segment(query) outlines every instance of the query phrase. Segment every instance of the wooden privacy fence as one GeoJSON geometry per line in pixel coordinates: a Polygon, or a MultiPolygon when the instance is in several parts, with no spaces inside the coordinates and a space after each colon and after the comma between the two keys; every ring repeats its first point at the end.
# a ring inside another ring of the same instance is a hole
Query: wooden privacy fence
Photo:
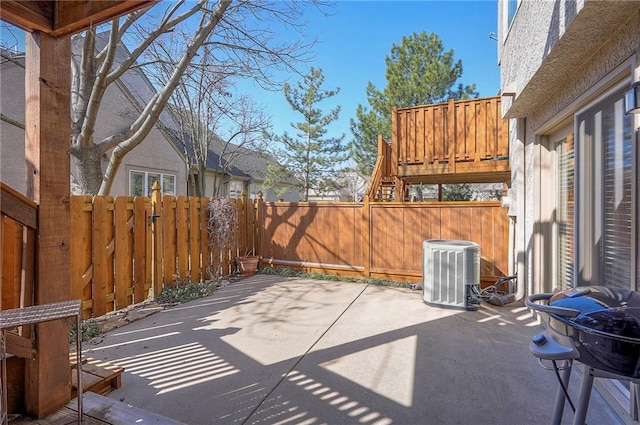
{"type": "MultiPolygon", "coordinates": [[[[144,197],[72,196],[71,203],[72,236],[71,241],[71,297],[83,299],[83,318],[95,317],[142,301],[161,292],[164,286],[183,279],[199,281],[211,278],[216,260],[222,256],[221,275],[234,272],[234,257],[253,251],[262,258],[262,265],[283,266],[355,276],[369,276],[402,281],[420,281],[422,273],[422,242],[426,239],[458,239],[474,241],[481,246],[482,280],[490,281],[508,272],[508,220],[505,209],[497,202],[414,203],[385,202],[377,203],[269,203],[244,199],[233,200],[239,215],[239,227],[231,245],[220,249],[208,243],[207,223],[209,198],[162,196],[156,190],[151,199],[144,197]]],[[[34,204],[3,188],[2,221],[2,309],[30,305],[33,301],[33,280],[37,210],[34,204]]]]}
{"type": "Polygon", "coordinates": [[[259,203],[261,242],[259,249],[264,265],[287,266],[332,273],[375,277],[403,281],[420,281],[422,274],[422,242],[427,239],[456,239],[473,241],[481,246],[481,277],[484,282],[491,282],[508,273],[508,219],[505,208],[498,202],[413,203],[385,202],[381,203],[259,203]]]}
{"type": "MultiPolygon", "coordinates": [[[[150,200],[146,197],[72,196],[71,203],[72,234],[71,241],[71,297],[83,299],[83,318],[96,317],[145,300],[150,296],[159,294],[165,285],[170,285],[179,280],[201,281],[209,279],[222,251],[222,266],[223,274],[232,272],[233,260],[254,238],[248,235],[246,224],[240,227],[231,246],[225,247],[221,250],[209,244],[207,228],[209,198],[162,196],[157,186],[150,200]]],[[[242,200],[232,200],[237,206],[240,223],[253,223],[253,207],[242,200]]]]}

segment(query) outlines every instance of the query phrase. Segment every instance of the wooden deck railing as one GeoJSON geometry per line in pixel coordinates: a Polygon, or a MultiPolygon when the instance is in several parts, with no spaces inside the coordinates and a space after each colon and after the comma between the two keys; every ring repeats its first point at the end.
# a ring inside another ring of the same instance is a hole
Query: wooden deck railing
{"type": "Polygon", "coordinates": [[[375,197],[375,193],[378,189],[384,177],[391,176],[392,165],[391,160],[391,145],[385,141],[381,135],[378,136],[378,155],[373,170],[372,175],[364,194],[365,198],[372,201],[375,197]]]}
{"type": "Polygon", "coordinates": [[[397,154],[397,163],[410,164],[433,164],[452,160],[461,161],[480,161],[489,159],[504,158],[508,156],[508,141],[506,136],[507,124],[501,117],[501,97],[491,97],[459,101],[451,100],[447,103],[428,105],[409,108],[394,109],[393,114],[394,143],[393,149],[397,154]]]}
{"type": "Polygon", "coordinates": [[[498,181],[508,173],[508,121],[502,118],[500,96],[457,101],[451,99],[449,102],[408,108],[394,108],[392,114],[392,173],[401,177],[409,176],[418,181],[420,175],[428,175],[466,173],[494,173],[483,178],[498,181]]]}

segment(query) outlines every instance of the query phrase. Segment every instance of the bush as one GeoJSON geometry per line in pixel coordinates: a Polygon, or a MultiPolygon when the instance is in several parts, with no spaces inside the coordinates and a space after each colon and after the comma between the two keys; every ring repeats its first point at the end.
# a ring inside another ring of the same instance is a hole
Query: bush
{"type": "MultiPolygon", "coordinates": [[[[101,334],[102,329],[100,325],[96,320],[91,318],[81,322],[82,337],[82,341],[87,341],[101,334]]],[[[70,343],[75,343],[77,339],[77,327],[74,322],[70,327],[69,335],[69,339],[70,343]]]]}
{"type": "Polygon", "coordinates": [[[280,267],[274,268],[270,267],[266,267],[261,270],[261,273],[266,274],[277,275],[285,277],[292,277],[307,278],[317,280],[337,281],[369,284],[379,286],[385,286],[410,288],[412,283],[406,282],[390,281],[378,278],[366,277],[362,278],[347,276],[343,276],[325,273],[297,271],[287,267],[280,267]]]}
{"type": "Polygon", "coordinates": [[[155,301],[162,304],[170,304],[183,303],[208,296],[213,294],[215,290],[215,285],[214,281],[208,281],[201,283],[188,280],[186,282],[178,281],[173,285],[164,287],[161,293],[156,297],[155,301]]]}

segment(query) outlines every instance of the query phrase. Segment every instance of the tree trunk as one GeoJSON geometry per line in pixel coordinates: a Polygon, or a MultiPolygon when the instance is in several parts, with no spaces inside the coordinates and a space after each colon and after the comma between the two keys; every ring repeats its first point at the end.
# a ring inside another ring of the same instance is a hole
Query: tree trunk
{"type": "Polygon", "coordinates": [[[83,193],[98,194],[103,179],[102,158],[102,154],[98,148],[93,142],[83,146],[72,148],[72,157],[77,170],[76,175],[79,184],[82,189],[83,193]]]}

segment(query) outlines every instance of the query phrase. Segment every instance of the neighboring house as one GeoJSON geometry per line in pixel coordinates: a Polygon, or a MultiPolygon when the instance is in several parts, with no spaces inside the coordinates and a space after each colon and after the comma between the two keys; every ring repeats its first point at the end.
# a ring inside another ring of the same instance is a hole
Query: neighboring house
{"type": "MultiPolygon", "coordinates": [[[[169,129],[178,129],[177,119],[166,109],[160,116],[160,123],[154,127],[144,140],[125,156],[114,179],[110,195],[139,195],[150,196],[153,183],[159,181],[164,194],[175,195],[191,195],[186,155],[183,142],[177,139],[169,129]]],[[[9,120],[0,120],[0,180],[21,192],[25,192],[24,130],[14,123],[24,123],[24,68],[11,61],[0,60],[0,112],[9,120]]],[[[263,191],[265,201],[272,201],[282,198],[293,201],[299,199],[298,191],[290,188],[284,195],[276,196],[274,189],[264,189],[262,185],[267,171],[268,160],[255,151],[228,144],[223,148],[224,142],[211,146],[206,179],[212,182],[216,179],[223,182],[218,196],[239,197],[244,189],[254,199],[259,191],[263,191]],[[221,154],[225,161],[231,161],[231,165],[222,170],[219,161],[221,154]]],[[[139,67],[129,70],[118,80],[108,88],[103,99],[96,126],[95,138],[99,139],[124,129],[136,118],[147,102],[156,93],[153,86],[139,67]]],[[[77,170],[72,157],[71,162],[72,191],[77,192],[77,187],[74,183],[77,170]]],[[[24,64],[24,54],[14,54],[15,61],[24,64]]],[[[127,52],[124,47],[116,53],[122,61],[127,52]]],[[[108,152],[103,158],[103,170],[107,168],[108,152]]],[[[76,51],[81,40],[76,39],[73,43],[76,51]]]]}
{"type": "Polygon", "coordinates": [[[217,184],[222,183],[223,191],[227,197],[238,198],[242,196],[243,191],[247,191],[247,196],[251,199],[257,199],[258,192],[262,192],[264,201],[274,201],[278,200],[289,201],[298,201],[300,197],[299,191],[294,182],[283,183],[270,188],[264,187],[263,183],[266,179],[268,167],[274,160],[247,148],[224,142],[216,137],[212,144],[208,157],[206,181],[207,190],[211,191],[217,184]]]}
{"type": "MultiPolygon", "coordinates": [[[[215,197],[222,196],[234,198],[240,198],[245,190],[249,199],[257,199],[258,192],[262,192],[264,201],[284,200],[289,201],[298,201],[300,196],[299,191],[294,181],[285,182],[268,188],[263,185],[266,178],[269,164],[275,164],[275,159],[264,153],[259,153],[254,150],[225,141],[212,134],[206,163],[205,190],[204,196],[215,197]]],[[[167,129],[174,144],[190,161],[197,175],[197,169],[193,143],[188,134],[181,134],[177,126],[167,129]]],[[[191,195],[196,192],[190,179],[188,183],[188,191],[191,195]]],[[[171,109],[176,114],[181,113],[175,109],[171,109]]]]}
{"type": "MultiPolygon", "coordinates": [[[[111,195],[148,195],[152,184],[157,178],[162,184],[164,194],[187,194],[187,174],[183,155],[167,137],[165,133],[155,127],[143,142],[126,155],[113,182],[111,195]]],[[[142,89],[152,89],[144,85],[149,82],[136,70],[126,72],[124,77],[117,81],[108,88],[103,100],[96,126],[95,138],[102,138],[127,126],[140,110],[139,93],[142,89]]],[[[1,181],[23,193],[25,188],[24,130],[0,119],[1,148],[0,157],[1,181]]],[[[24,123],[24,68],[4,59],[0,65],[0,108],[3,114],[20,123],[24,123]]],[[[72,186],[75,179],[76,168],[72,157],[71,162],[72,186]]],[[[24,55],[16,55],[15,59],[20,63],[24,64],[24,55]]],[[[104,170],[108,159],[105,154],[103,165],[104,170]]]]}
{"type": "Polygon", "coordinates": [[[626,113],[625,94],[633,83],[640,80],[640,2],[556,0],[552,2],[532,0],[500,0],[498,10],[498,42],[503,112],[510,121],[510,157],[512,176],[509,195],[514,226],[514,254],[519,282],[528,294],[546,292],[574,286],[593,285],[640,289],[638,182],[638,157],[637,152],[639,115],[626,113]]]}

